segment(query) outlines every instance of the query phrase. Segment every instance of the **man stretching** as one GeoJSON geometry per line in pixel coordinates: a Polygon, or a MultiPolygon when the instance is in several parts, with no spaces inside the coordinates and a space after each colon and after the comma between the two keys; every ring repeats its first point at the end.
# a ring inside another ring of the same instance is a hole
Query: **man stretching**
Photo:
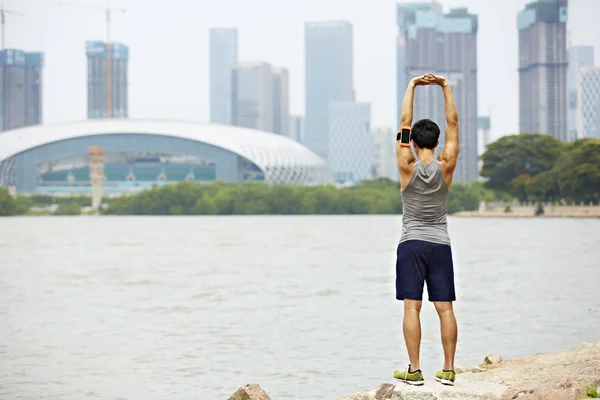
{"type": "Polygon", "coordinates": [[[445,78],[431,74],[413,78],[406,91],[402,106],[401,125],[396,148],[403,205],[403,225],[401,238],[397,250],[396,275],[396,298],[404,302],[403,331],[410,362],[407,370],[393,372],[395,378],[413,385],[424,385],[424,379],[420,367],[420,345],[421,337],[420,314],[424,284],[427,283],[428,300],[433,303],[439,316],[441,327],[441,337],[445,359],[443,367],[436,375],[436,380],[447,385],[455,385],[454,361],[457,339],[457,328],[452,302],[456,300],[454,282],[453,260],[447,228],[447,198],[459,152],[458,116],[451,88],[445,78]],[[442,89],[445,100],[446,130],[446,146],[435,160],[434,152],[439,142],[440,130],[437,124],[427,119],[420,120],[411,127],[413,116],[413,100],[415,87],[426,85],[439,85],[442,89]],[[411,150],[410,143],[415,147],[416,159],[411,150]]]}

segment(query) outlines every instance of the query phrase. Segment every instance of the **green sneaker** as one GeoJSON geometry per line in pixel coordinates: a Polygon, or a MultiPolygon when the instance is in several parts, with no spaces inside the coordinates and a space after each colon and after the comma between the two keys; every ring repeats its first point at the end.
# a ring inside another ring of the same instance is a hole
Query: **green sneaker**
{"type": "Polygon", "coordinates": [[[450,371],[443,370],[436,372],[435,380],[445,385],[454,386],[454,383],[456,375],[454,371],[450,371]]]}
{"type": "Polygon", "coordinates": [[[398,370],[394,371],[394,378],[412,385],[416,386],[420,386],[424,384],[424,380],[423,375],[420,369],[412,372],[410,372],[410,363],[407,370],[398,370]]]}

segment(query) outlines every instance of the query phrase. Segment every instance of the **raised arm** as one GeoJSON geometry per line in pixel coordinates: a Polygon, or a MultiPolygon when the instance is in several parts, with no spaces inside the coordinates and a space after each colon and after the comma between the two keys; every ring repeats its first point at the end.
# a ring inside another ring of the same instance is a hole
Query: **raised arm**
{"type": "Polygon", "coordinates": [[[455,101],[452,91],[448,82],[444,77],[436,76],[436,82],[442,89],[444,95],[445,103],[446,129],[445,147],[441,152],[438,158],[443,164],[444,173],[446,181],[450,184],[452,180],[452,176],[455,168],[459,152],[459,140],[458,117],[455,101]]]}
{"type": "MultiPolygon", "coordinates": [[[[403,128],[411,129],[413,117],[413,103],[415,88],[418,86],[433,84],[433,75],[428,74],[422,76],[416,77],[411,80],[405,92],[405,95],[403,100],[399,131],[400,133],[403,128]]],[[[397,160],[400,177],[401,187],[404,189],[410,180],[414,167],[415,158],[411,150],[410,145],[406,146],[402,146],[401,141],[397,139],[396,144],[396,150],[397,160]]]]}

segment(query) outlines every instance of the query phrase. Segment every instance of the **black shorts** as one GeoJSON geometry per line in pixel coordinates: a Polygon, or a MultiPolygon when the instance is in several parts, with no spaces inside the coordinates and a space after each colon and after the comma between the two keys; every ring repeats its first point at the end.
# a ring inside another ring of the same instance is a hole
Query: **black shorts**
{"type": "Polygon", "coordinates": [[[401,300],[407,299],[416,300],[422,300],[424,284],[426,281],[429,301],[456,301],[454,279],[453,264],[451,246],[418,240],[409,240],[399,244],[397,250],[396,273],[396,299],[401,300]]]}

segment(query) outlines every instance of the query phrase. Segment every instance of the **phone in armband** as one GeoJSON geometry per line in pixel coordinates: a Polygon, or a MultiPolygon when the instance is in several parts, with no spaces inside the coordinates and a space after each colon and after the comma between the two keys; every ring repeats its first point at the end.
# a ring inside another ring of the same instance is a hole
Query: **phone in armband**
{"type": "Polygon", "coordinates": [[[410,127],[401,127],[401,129],[399,133],[398,131],[397,138],[397,142],[399,139],[400,143],[400,146],[405,147],[410,147],[410,143],[411,129],[410,127]]]}

